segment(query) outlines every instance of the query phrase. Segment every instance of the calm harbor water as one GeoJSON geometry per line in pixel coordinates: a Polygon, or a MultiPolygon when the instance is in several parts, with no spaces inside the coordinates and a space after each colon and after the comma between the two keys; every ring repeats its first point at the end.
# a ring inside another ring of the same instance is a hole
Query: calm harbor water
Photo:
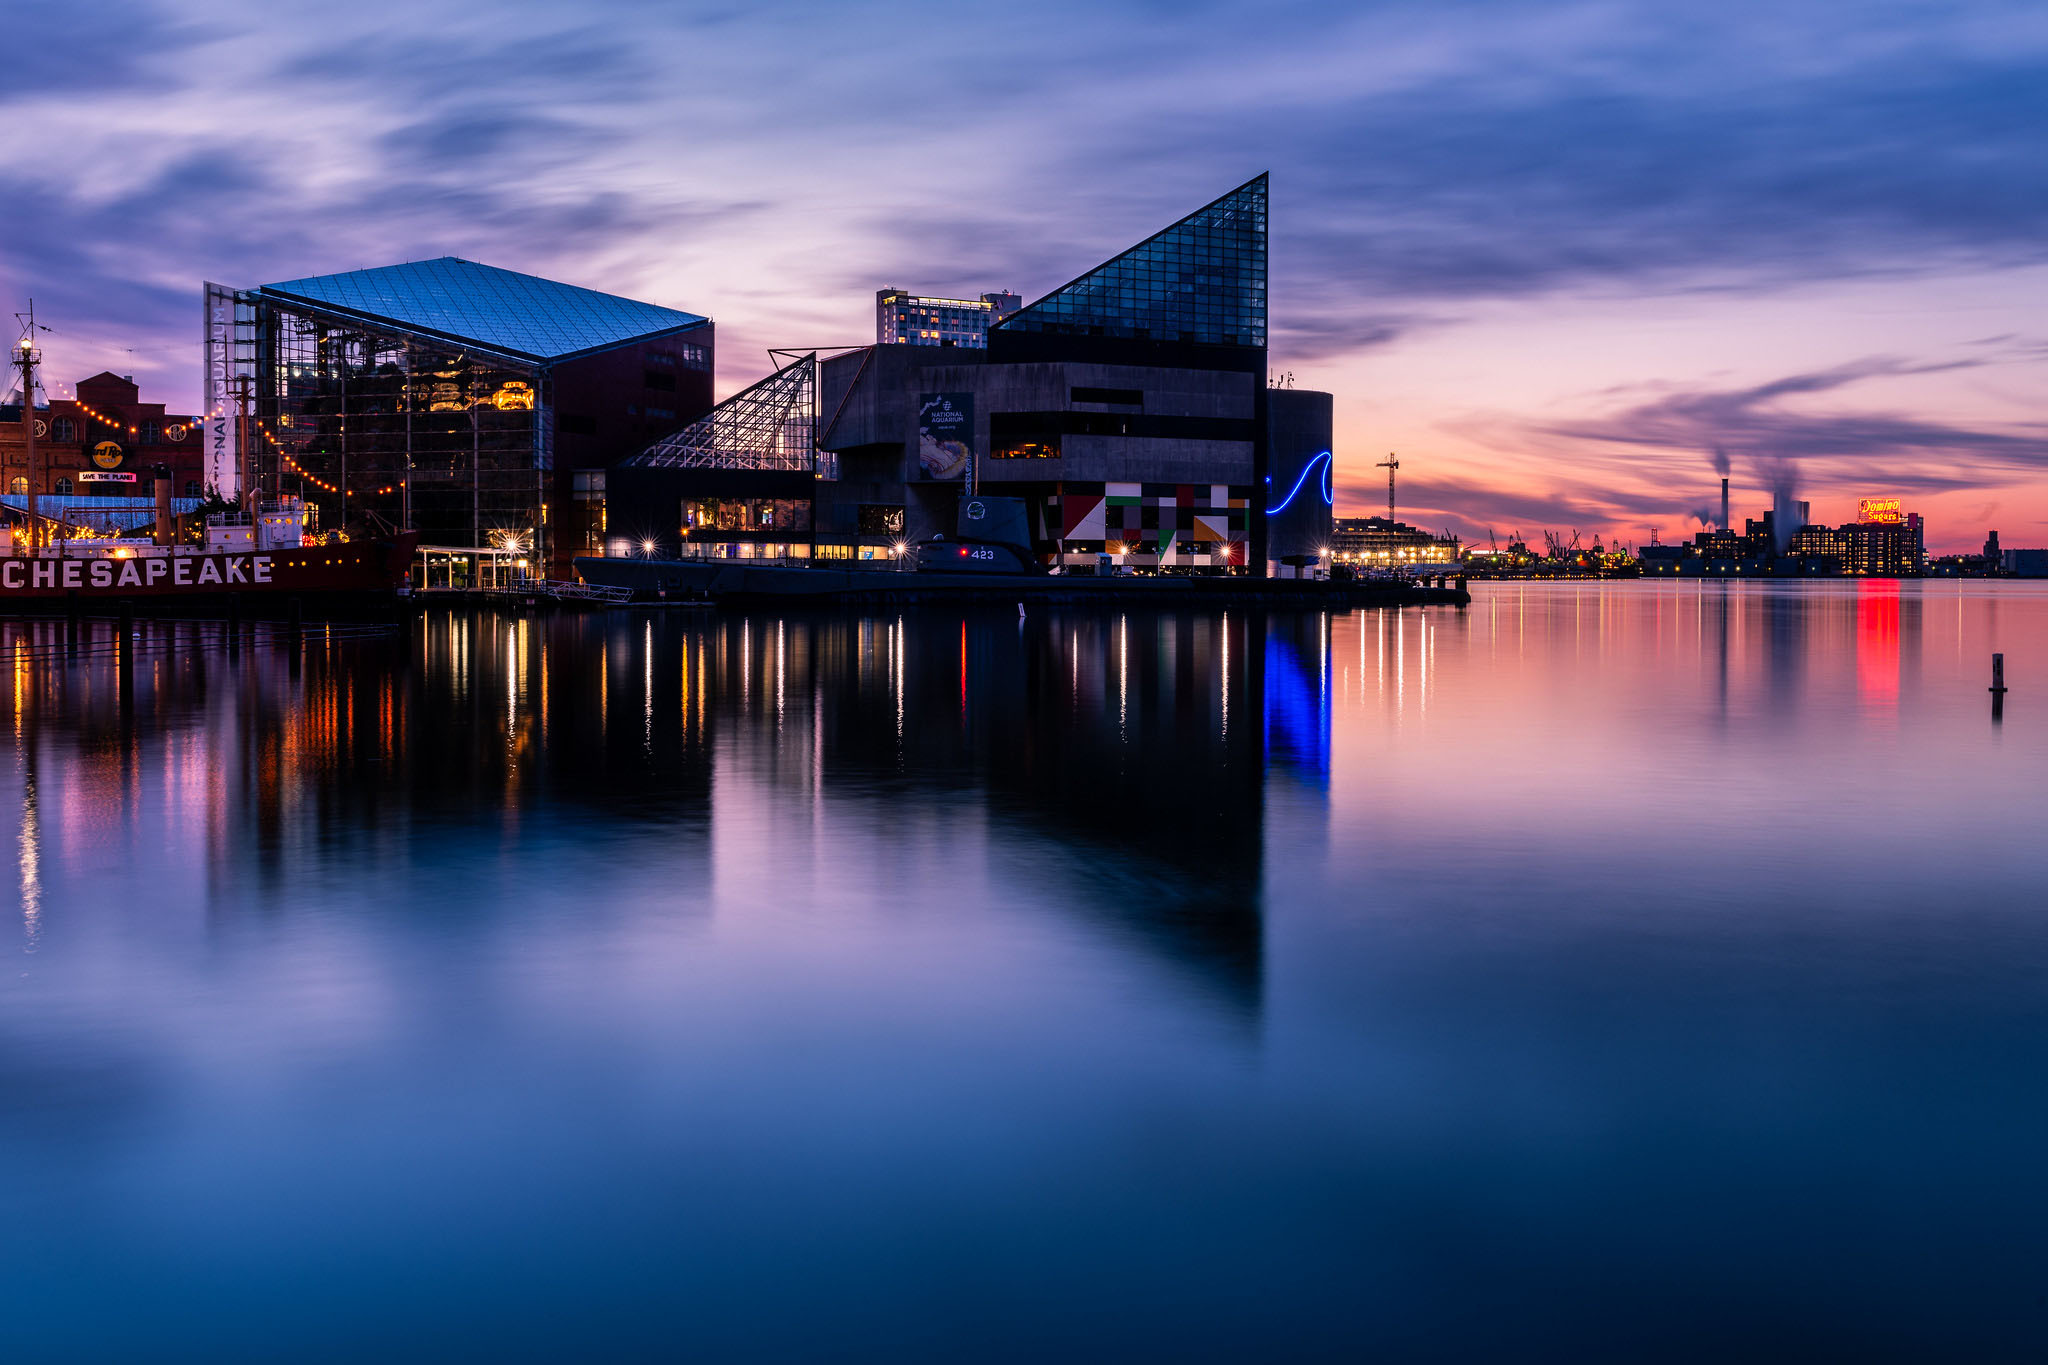
{"type": "Polygon", "coordinates": [[[0,1359],[37,1360],[2041,1359],[2048,1342],[2048,592],[2020,583],[1482,586],[1470,610],[1228,616],[1059,611],[874,615],[430,616],[410,633],[311,635],[296,663],[280,636],[145,624],[125,691],[105,624],[71,650],[58,623],[0,625],[9,670],[0,823],[15,881],[0,1010],[0,1359]],[[2015,690],[1995,720],[1985,686],[1995,649],[2015,690]]]}

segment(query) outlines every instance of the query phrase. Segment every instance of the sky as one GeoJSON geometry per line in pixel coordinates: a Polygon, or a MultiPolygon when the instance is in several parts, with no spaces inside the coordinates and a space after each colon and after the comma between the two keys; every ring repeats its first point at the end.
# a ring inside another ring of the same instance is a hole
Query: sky
{"type": "Polygon", "coordinates": [[[2048,544],[2048,5],[2038,0],[1663,0],[1292,3],[777,3],[360,3],[317,7],[205,0],[11,0],[0,90],[0,298],[12,313],[34,297],[52,386],[112,368],[176,410],[197,406],[200,282],[246,285],[451,254],[713,316],[721,395],[767,372],[766,348],[870,342],[876,288],[1036,297],[1263,170],[1272,173],[1271,367],[1296,385],[1335,393],[1339,514],[1385,511],[1384,458],[1400,456],[1399,516],[1480,540],[1552,529],[1637,543],[1696,531],[1729,472],[1738,520],[1790,487],[1824,523],[1851,519],[1858,496],[1895,495],[1927,518],[1930,550],[2048,544]]]}

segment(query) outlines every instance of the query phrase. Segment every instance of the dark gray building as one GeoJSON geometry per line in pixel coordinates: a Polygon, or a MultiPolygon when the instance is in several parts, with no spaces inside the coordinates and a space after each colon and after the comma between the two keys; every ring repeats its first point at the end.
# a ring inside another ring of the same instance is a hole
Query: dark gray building
{"type": "Polygon", "coordinates": [[[1266,370],[1267,180],[1260,176],[990,327],[986,352],[934,356],[928,349],[880,347],[843,354],[820,363],[820,447],[837,455],[839,479],[820,486],[816,534],[857,544],[882,533],[914,541],[952,531],[964,488],[1026,500],[1035,550],[1046,563],[1091,566],[1106,552],[1135,567],[1214,570],[1264,567],[1268,444],[1266,370]]]}
{"type": "Polygon", "coordinates": [[[1333,395],[1313,390],[1275,389],[1268,391],[1270,471],[1264,515],[1267,525],[1269,565],[1297,570],[1329,567],[1333,536],[1333,395]]]}
{"type": "Polygon", "coordinates": [[[1280,556],[1318,555],[1329,546],[1331,411],[1329,394],[1267,389],[1267,178],[1260,176],[988,328],[986,348],[880,344],[827,355],[783,353],[784,367],[609,474],[610,553],[776,559],[887,558],[896,547],[954,532],[965,491],[1022,499],[1034,556],[1044,564],[1092,568],[1105,553],[1134,568],[1261,574],[1280,567],[1280,556]]]}

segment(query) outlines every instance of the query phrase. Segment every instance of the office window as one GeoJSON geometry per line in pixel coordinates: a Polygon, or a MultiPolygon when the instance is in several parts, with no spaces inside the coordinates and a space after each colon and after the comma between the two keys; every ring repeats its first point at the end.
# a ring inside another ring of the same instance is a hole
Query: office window
{"type": "Polygon", "coordinates": [[[73,490],[73,484],[71,479],[67,477],[60,477],[55,481],[54,490],[59,495],[70,495],[73,490]]]}
{"type": "Polygon", "coordinates": [[[901,535],[905,526],[905,510],[901,505],[881,504],[860,504],[857,511],[857,528],[860,535],[901,535]]]}

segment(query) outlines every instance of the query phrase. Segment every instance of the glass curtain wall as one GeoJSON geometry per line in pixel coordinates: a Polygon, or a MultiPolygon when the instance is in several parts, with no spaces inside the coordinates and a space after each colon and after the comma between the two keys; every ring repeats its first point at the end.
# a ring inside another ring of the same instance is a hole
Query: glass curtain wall
{"type": "Polygon", "coordinates": [[[997,324],[1002,330],[1264,348],[1267,338],[1267,178],[1262,175],[997,324]]]}
{"type": "Polygon", "coordinates": [[[544,409],[540,377],[534,369],[266,304],[260,324],[259,384],[250,465],[265,498],[295,494],[320,507],[322,526],[378,535],[411,525],[428,545],[498,546],[517,539],[532,549],[540,521],[544,409]]]}

